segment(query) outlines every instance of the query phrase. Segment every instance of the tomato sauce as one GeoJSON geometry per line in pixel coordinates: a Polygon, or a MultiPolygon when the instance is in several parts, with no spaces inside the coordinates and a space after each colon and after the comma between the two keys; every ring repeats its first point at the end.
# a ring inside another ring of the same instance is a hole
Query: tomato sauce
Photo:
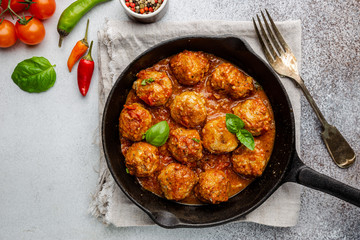
{"type": "MultiPolygon", "coordinates": [[[[183,126],[177,123],[171,118],[169,106],[173,99],[182,92],[189,91],[194,91],[202,95],[206,101],[207,121],[214,119],[220,116],[225,116],[226,113],[232,113],[232,108],[242,101],[253,98],[260,98],[268,108],[272,121],[269,130],[256,138],[260,140],[264,149],[267,161],[269,159],[272,151],[275,135],[275,126],[273,114],[269,101],[265,93],[259,84],[254,79],[255,91],[249,97],[238,100],[234,100],[227,96],[219,93],[212,90],[208,78],[217,66],[226,61],[211,54],[205,54],[210,62],[210,66],[209,70],[205,76],[203,81],[193,86],[188,86],[180,85],[172,74],[169,65],[170,58],[163,59],[149,69],[166,72],[173,85],[173,91],[169,100],[164,106],[156,107],[151,107],[145,104],[138,98],[132,89],[127,96],[126,104],[141,103],[152,114],[153,120],[153,124],[166,120],[169,124],[170,130],[183,126]]],[[[254,178],[245,177],[240,175],[233,171],[230,159],[232,153],[220,154],[212,154],[205,149],[203,151],[203,158],[199,161],[190,166],[195,172],[199,173],[212,168],[223,170],[226,174],[230,182],[230,190],[229,197],[234,196],[242,190],[252,182],[254,178]]],[[[163,146],[159,147],[160,157],[160,167],[153,176],[142,178],[137,178],[142,187],[151,192],[162,197],[163,195],[159,184],[157,180],[157,176],[162,169],[169,164],[176,161],[167,149],[167,142],[163,146]]],[[[190,196],[179,202],[187,204],[202,204],[193,193],[190,196]]],[[[133,142],[121,137],[121,150],[124,155],[133,142]]],[[[202,125],[195,128],[201,136],[202,125]]]]}

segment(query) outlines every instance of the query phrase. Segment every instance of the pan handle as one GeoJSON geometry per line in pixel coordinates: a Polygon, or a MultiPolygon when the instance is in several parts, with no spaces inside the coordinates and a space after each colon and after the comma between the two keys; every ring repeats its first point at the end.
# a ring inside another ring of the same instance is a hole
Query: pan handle
{"type": "Polygon", "coordinates": [[[302,185],[324,192],[334,196],[357,206],[360,207],[360,190],[347,185],[327,176],[320,173],[308,167],[301,161],[296,152],[295,152],[292,164],[289,169],[284,179],[285,182],[296,182],[302,185]]]}

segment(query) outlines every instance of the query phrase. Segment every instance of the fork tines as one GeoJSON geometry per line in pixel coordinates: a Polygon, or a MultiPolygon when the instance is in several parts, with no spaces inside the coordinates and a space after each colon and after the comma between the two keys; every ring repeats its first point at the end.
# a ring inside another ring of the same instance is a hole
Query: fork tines
{"type": "Polygon", "coordinates": [[[259,27],[260,25],[261,35],[253,17],[253,23],[258,37],[266,57],[268,60],[270,62],[274,60],[280,55],[290,50],[284,39],[277,28],[267,10],[265,9],[266,13],[271,25],[271,28],[265,16],[261,10],[261,13],[262,17],[265,24],[266,30],[266,32],[262,24],[258,15],[256,15],[258,22],[259,27]]]}

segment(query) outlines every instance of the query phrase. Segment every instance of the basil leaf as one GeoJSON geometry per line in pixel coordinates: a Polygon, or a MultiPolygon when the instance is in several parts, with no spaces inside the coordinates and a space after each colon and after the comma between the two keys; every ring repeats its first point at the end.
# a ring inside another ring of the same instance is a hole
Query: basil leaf
{"type": "Polygon", "coordinates": [[[16,84],[23,90],[31,93],[36,92],[42,92],[47,90],[53,86],[55,82],[56,78],[56,73],[54,69],[55,65],[51,65],[51,64],[46,58],[42,57],[32,57],[21,62],[16,66],[13,73],[11,77],[15,84],[16,84]]]}
{"type": "Polygon", "coordinates": [[[155,81],[153,78],[148,78],[150,79],[144,79],[141,83],[141,85],[145,86],[148,82],[149,84],[155,81]]]}
{"type": "Polygon", "coordinates": [[[240,129],[244,128],[244,122],[237,116],[233,114],[228,114],[227,112],[226,117],[226,126],[229,131],[229,132],[233,133],[237,133],[240,129]]]}
{"type": "Polygon", "coordinates": [[[192,140],[198,143],[200,143],[200,140],[196,138],[192,138],[192,140]]]}
{"type": "Polygon", "coordinates": [[[254,138],[253,137],[251,133],[245,129],[240,129],[240,131],[236,133],[236,135],[240,142],[244,145],[251,150],[254,150],[255,146],[254,138]]]}
{"type": "Polygon", "coordinates": [[[146,142],[148,142],[150,144],[158,147],[163,145],[167,141],[169,134],[169,126],[167,122],[165,120],[154,125],[150,128],[149,128],[145,134],[146,142]]]}

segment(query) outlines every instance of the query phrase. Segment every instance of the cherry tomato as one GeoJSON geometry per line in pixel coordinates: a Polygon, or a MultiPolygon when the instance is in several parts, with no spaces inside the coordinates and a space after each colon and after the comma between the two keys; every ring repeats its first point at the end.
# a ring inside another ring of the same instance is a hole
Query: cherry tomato
{"type": "MultiPolygon", "coordinates": [[[[10,0],[11,1],[10,4],[11,9],[15,12],[18,13],[24,10],[27,6],[27,4],[19,3],[23,1],[21,0],[10,0]]],[[[1,5],[1,7],[4,11],[8,6],[8,4],[9,0],[3,0],[2,0],[1,5]]]]}
{"type": "Polygon", "coordinates": [[[29,11],[34,17],[38,19],[43,20],[50,18],[54,13],[56,9],[56,4],[55,0],[33,0],[33,2],[30,6],[29,11]]]}
{"type": "MultiPolygon", "coordinates": [[[[3,21],[4,22],[0,23],[0,48],[6,48],[11,46],[15,44],[17,40],[16,32],[15,31],[15,27],[13,23],[7,20],[3,20],[3,21]]],[[[0,21],[1,22],[1,18],[0,21]]]]}
{"type": "MultiPolygon", "coordinates": [[[[34,45],[38,44],[44,39],[45,35],[45,29],[43,23],[39,20],[35,18],[32,18],[28,23],[24,25],[19,23],[19,19],[16,23],[15,26],[16,34],[20,40],[26,44],[30,45],[34,45]]],[[[25,16],[26,20],[30,19],[31,17],[29,16],[25,16]]]]}

